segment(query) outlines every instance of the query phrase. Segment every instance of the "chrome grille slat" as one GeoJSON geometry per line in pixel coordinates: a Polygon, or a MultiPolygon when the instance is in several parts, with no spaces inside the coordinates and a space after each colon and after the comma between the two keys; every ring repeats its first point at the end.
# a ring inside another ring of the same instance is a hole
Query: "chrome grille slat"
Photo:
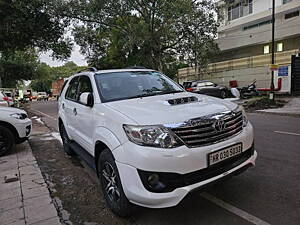
{"type": "Polygon", "coordinates": [[[233,134],[242,128],[239,127],[227,133],[222,134],[209,138],[205,138],[201,140],[198,140],[186,141],[186,143],[191,144],[203,142],[206,142],[211,141],[217,139],[221,139],[223,137],[233,134]]]}
{"type": "Polygon", "coordinates": [[[202,146],[211,144],[225,140],[241,132],[243,128],[243,116],[241,111],[237,112],[221,113],[220,116],[215,114],[211,116],[207,116],[204,118],[192,119],[202,121],[193,126],[191,123],[187,123],[180,127],[171,128],[174,133],[190,148],[202,146]],[[226,126],[224,130],[218,131],[214,128],[214,124],[217,118],[221,119],[225,122],[226,126]]]}
{"type": "MultiPolygon", "coordinates": [[[[181,136],[181,139],[191,138],[195,138],[199,137],[202,138],[200,137],[205,137],[217,134],[219,133],[216,131],[213,132],[206,133],[202,134],[198,134],[192,135],[181,136]]],[[[237,127],[239,127],[237,126],[242,124],[239,124],[243,122],[241,121],[238,122],[238,123],[226,128],[223,132],[222,130],[222,133],[228,132],[237,127]]]]}

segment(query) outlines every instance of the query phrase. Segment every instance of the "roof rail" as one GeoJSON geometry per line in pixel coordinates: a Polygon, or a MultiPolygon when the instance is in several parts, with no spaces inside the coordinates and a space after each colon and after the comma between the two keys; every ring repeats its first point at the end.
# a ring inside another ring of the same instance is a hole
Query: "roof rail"
{"type": "Polygon", "coordinates": [[[77,72],[78,73],[80,73],[86,71],[94,72],[98,71],[96,67],[89,67],[84,69],[83,69],[77,72]]]}
{"type": "Polygon", "coordinates": [[[127,69],[148,69],[146,67],[142,66],[138,66],[134,65],[136,66],[131,66],[124,68],[127,69]]]}

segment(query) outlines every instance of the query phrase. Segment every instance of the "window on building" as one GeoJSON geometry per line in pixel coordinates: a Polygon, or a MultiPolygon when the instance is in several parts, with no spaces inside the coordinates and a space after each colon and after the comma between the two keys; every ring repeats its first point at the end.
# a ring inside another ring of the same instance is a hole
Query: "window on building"
{"type": "Polygon", "coordinates": [[[285,4],[292,1],[293,0],[283,0],[283,4],[285,4]]]}
{"type": "Polygon", "coordinates": [[[299,16],[299,10],[289,13],[285,14],[285,19],[289,19],[294,17],[299,16]]]}
{"type": "Polygon", "coordinates": [[[263,49],[264,54],[269,54],[270,53],[270,49],[269,45],[265,45],[263,49]]]}
{"type": "Polygon", "coordinates": [[[265,21],[251,25],[243,27],[243,30],[247,30],[260,27],[264,25],[271,24],[272,22],[272,20],[267,20],[265,21]]]}
{"type": "Polygon", "coordinates": [[[282,52],[283,50],[283,43],[277,43],[277,52],[282,52]]]}
{"type": "Polygon", "coordinates": [[[229,7],[228,8],[228,21],[234,20],[247,15],[253,13],[253,0],[245,0],[229,7]]]}

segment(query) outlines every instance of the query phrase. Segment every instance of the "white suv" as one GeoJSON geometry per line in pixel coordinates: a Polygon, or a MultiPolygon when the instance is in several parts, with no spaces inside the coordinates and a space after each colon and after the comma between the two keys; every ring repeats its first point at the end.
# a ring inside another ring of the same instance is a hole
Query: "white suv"
{"type": "Polygon", "coordinates": [[[82,155],[96,170],[101,182],[105,200],[113,212],[121,216],[125,216],[129,214],[133,204],[151,208],[159,208],[175,206],[191,191],[226,176],[236,174],[255,164],[257,154],[254,148],[252,125],[248,121],[243,109],[234,103],[216,98],[184,91],[180,86],[159,72],[147,69],[120,69],[118,70],[106,70],[83,72],[74,75],[67,80],[59,99],[59,126],[65,150],[69,155],[75,152],[82,155]]]}

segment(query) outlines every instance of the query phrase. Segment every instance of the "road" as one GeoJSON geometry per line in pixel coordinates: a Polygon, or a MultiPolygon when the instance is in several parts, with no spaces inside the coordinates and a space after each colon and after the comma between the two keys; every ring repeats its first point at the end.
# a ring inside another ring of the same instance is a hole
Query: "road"
{"type": "MultiPolygon", "coordinates": [[[[180,204],[176,207],[167,209],[155,210],[144,209],[135,221],[138,224],[168,224],[172,225],[187,224],[220,224],[224,225],[241,224],[278,224],[286,225],[299,224],[300,218],[300,140],[300,118],[267,114],[250,113],[248,116],[255,129],[255,147],[259,154],[256,167],[252,168],[244,173],[227,181],[207,188],[202,192],[196,192],[190,195],[180,204]]],[[[33,102],[30,107],[32,111],[41,116],[48,126],[57,131],[57,102],[33,102]]]]}

